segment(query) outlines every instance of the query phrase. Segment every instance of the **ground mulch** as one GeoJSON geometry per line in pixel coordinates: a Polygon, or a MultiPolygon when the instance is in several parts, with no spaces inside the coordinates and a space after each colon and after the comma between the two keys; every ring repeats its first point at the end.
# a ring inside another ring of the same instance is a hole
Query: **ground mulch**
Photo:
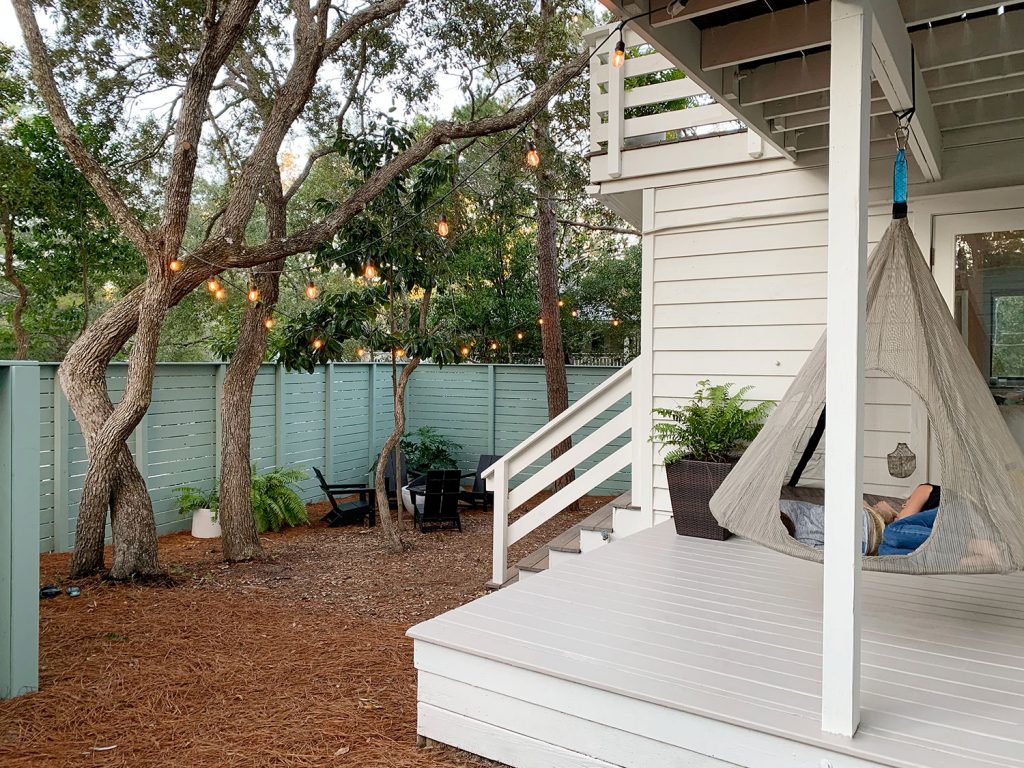
{"type": "MultiPolygon", "coordinates": [[[[41,602],[40,692],[0,702],[0,766],[122,766],[126,768],[242,766],[346,766],[398,768],[492,766],[496,764],[448,747],[416,746],[416,692],[409,627],[484,594],[490,570],[491,516],[469,511],[463,515],[464,532],[405,533],[413,549],[401,555],[389,552],[377,532],[359,528],[330,529],[320,523],[261,537],[270,561],[225,566],[215,540],[197,540],[182,532],[160,538],[160,557],[171,578],[166,586],[116,585],[97,579],[66,581],[68,554],[42,557],[41,582],[81,586],[80,598],[62,596],[41,602]]],[[[512,563],[610,500],[606,497],[587,497],[578,512],[566,512],[519,543],[510,556],[512,563]]],[[[313,505],[310,515],[317,521],[325,509],[313,505]]]]}

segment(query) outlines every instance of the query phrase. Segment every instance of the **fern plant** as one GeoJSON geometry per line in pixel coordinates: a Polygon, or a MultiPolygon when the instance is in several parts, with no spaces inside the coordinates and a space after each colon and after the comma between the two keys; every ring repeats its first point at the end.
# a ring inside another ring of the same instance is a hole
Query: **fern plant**
{"type": "Polygon", "coordinates": [[[294,468],[279,468],[263,474],[258,474],[254,465],[252,474],[251,497],[254,518],[259,532],[270,530],[277,532],[286,525],[290,526],[307,525],[309,521],[305,506],[293,486],[299,482],[309,478],[306,473],[294,468]]]}
{"type": "Polygon", "coordinates": [[[219,493],[217,488],[207,491],[192,487],[183,487],[178,489],[177,507],[179,515],[184,516],[190,515],[195,509],[210,509],[213,514],[211,520],[217,522],[218,513],[219,493]]]}
{"type": "Polygon", "coordinates": [[[423,426],[414,431],[403,436],[401,442],[401,448],[407,459],[410,471],[416,474],[422,474],[431,469],[453,469],[458,467],[454,455],[461,450],[462,446],[438,433],[433,427],[423,426]]]}
{"type": "Polygon", "coordinates": [[[683,460],[690,460],[721,463],[730,461],[757,435],[773,405],[770,401],[752,404],[745,397],[752,387],[742,387],[734,393],[730,392],[732,383],[711,386],[710,380],[701,380],[691,402],[680,408],[656,408],[652,413],[667,420],[653,425],[651,440],[670,449],[664,456],[664,463],[668,465],[683,460]]]}

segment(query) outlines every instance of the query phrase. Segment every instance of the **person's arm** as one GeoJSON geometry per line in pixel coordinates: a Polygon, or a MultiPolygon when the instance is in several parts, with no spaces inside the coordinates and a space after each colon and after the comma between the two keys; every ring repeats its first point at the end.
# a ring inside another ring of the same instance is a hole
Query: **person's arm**
{"type": "Polygon", "coordinates": [[[896,519],[902,519],[918,513],[923,510],[924,506],[931,494],[933,486],[929,484],[920,484],[912,493],[905,502],[897,516],[896,519]]]}

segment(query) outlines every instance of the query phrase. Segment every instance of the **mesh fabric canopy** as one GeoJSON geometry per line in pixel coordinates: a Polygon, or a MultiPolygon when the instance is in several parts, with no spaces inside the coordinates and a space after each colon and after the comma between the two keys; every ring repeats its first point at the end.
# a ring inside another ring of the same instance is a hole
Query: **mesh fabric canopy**
{"type": "MultiPolygon", "coordinates": [[[[910,555],[864,557],[865,569],[918,574],[1004,572],[1024,569],[1024,456],[1006,425],[944,302],[905,218],[894,220],[873,252],[868,269],[865,370],[881,372],[904,384],[924,402],[941,461],[942,491],[939,511],[931,537],[910,555]]],[[[795,541],[780,521],[779,498],[794,459],[804,448],[807,433],[817,420],[824,403],[826,350],[824,334],[763,428],[711,501],[711,513],[727,529],[784,553],[821,562],[823,552],[795,541]]]]}

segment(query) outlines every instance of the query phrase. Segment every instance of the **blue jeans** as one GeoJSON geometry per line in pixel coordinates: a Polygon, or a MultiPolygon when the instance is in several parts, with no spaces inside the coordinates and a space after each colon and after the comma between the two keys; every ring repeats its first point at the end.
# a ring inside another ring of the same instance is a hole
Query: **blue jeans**
{"type": "Polygon", "coordinates": [[[878,550],[878,556],[893,555],[903,555],[912,553],[928,539],[932,531],[939,508],[925,510],[892,523],[886,527],[883,536],[883,541],[878,550]]]}

